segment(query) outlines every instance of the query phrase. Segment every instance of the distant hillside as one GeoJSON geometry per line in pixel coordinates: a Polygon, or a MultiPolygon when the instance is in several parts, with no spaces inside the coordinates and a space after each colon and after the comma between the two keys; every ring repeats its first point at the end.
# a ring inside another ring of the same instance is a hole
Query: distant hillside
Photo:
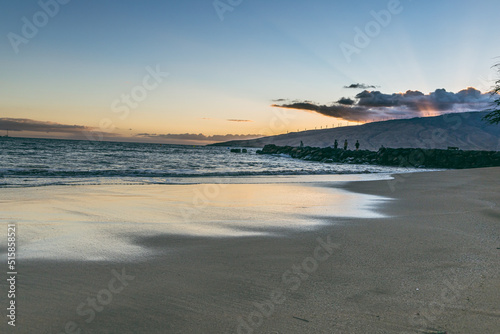
{"type": "Polygon", "coordinates": [[[450,114],[434,117],[426,117],[376,122],[355,126],[298,132],[249,140],[234,141],[212,144],[216,146],[261,147],[267,144],[274,144],[280,146],[299,146],[301,140],[305,146],[318,147],[325,147],[332,146],[336,138],[339,143],[339,147],[342,147],[344,140],[348,140],[350,149],[354,149],[354,144],[358,139],[361,145],[360,149],[377,150],[382,146],[389,148],[432,148],[445,149],[450,146],[459,148],[463,150],[482,150],[495,151],[500,150],[500,125],[489,125],[481,119],[487,112],[467,112],[450,114]]]}

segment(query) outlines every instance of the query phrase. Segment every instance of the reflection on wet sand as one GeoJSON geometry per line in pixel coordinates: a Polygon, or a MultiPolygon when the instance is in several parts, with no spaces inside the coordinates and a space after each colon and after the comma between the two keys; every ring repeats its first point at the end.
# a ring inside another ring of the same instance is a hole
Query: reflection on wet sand
{"type": "Polygon", "coordinates": [[[295,229],[311,229],[323,224],[332,224],[331,217],[377,218],[384,217],[372,209],[387,198],[353,193],[321,183],[269,183],[265,184],[202,184],[180,185],[121,185],[32,188],[27,196],[22,189],[4,189],[4,198],[0,206],[8,220],[17,222],[20,230],[19,238],[22,245],[18,255],[24,259],[44,258],[51,259],[124,261],[147,255],[147,251],[129,240],[136,237],[164,234],[216,237],[236,237],[277,234],[295,229]]]}

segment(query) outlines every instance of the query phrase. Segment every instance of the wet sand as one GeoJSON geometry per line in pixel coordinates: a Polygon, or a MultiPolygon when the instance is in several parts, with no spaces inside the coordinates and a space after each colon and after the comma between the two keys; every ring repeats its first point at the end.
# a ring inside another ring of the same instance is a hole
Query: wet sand
{"type": "MultiPolygon", "coordinates": [[[[500,214],[499,201],[500,168],[484,169],[421,173],[396,176],[395,180],[356,182],[337,185],[346,190],[393,199],[376,206],[377,217],[327,217],[331,213],[311,218],[322,222],[306,228],[275,229],[274,233],[234,236],[185,235],[154,232],[131,236],[125,228],[123,235],[130,247],[122,258],[111,261],[78,261],[69,257],[20,260],[18,282],[18,320],[15,333],[131,333],[439,333],[500,333],[500,214]]],[[[51,199],[49,189],[45,200],[38,203],[50,211],[51,199]]],[[[292,207],[311,206],[301,196],[292,207]]],[[[321,193],[323,188],[315,185],[304,186],[321,193]]],[[[0,326],[1,333],[7,327],[5,320],[0,326]]],[[[2,282],[0,288],[6,292],[6,284],[2,282]]]]}

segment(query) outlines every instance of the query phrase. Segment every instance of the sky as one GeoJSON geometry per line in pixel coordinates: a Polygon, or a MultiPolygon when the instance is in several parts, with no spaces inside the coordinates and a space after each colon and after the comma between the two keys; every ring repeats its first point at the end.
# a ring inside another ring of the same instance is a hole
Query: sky
{"type": "Polygon", "coordinates": [[[481,110],[487,107],[491,97],[488,93],[498,78],[494,65],[500,61],[500,19],[500,2],[493,0],[466,1],[366,0],[353,1],[237,0],[132,1],[128,0],[24,0],[3,2],[0,19],[0,132],[18,136],[100,140],[119,140],[195,144],[272,135],[309,129],[351,125],[386,119],[437,115],[448,112],[481,110]]]}

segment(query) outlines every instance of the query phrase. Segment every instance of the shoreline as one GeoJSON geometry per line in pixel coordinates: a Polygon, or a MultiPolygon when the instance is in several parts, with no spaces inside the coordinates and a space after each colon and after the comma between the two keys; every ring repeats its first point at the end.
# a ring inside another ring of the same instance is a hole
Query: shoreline
{"type": "MultiPolygon", "coordinates": [[[[10,175],[4,176],[4,183],[0,183],[0,189],[12,189],[48,187],[81,186],[122,186],[135,185],[139,186],[158,185],[183,185],[217,183],[237,184],[280,183],[306,183],[327,181],[327,182],[345,179],[348,181],[356,181],[365,178],[375,178],[378,176],[386,177],[387,175],[433,171],[442,170],[440,169],[419,169],[407,167],[385,166],[371,166],[372,170],[360,168],[367,165],[355,165],[360,170],[342,171],[343,170],[328,173],[322,172],[314,173],[310,172],[298,173],[300,172],[242,174],[224,173],[209,175],[194,175],[190,176],[180,175],[166,177],[158,176],[146,176],[142,177],[132,176],[96,176],[82,177],[78,176],[74,177],[13,177],[10,175]],[[23,183],[18,183],[21,179],[23,183]]],[[[336,164],[342,166],[353,166],[346,164],[336,164]]]]}
{"type": "Polygon", "coordinates": [[[131,239],[135,245],[153,250],[153,255],[127,262],[21,261],[19,267],[18,329],[30,332],[37,328],[40,333],[61,333],[69,322],[76,324],[85,333],[111,332],[178,333],[409,333],[493,333],[499,329],[500,270],[498,266],[499,229],[498,184],[499,168],[400,174],[393,180],[353,182],[339,185],[346,190],[397,199],[377,208],[386,218],[328,218],[330,223],[311,230],[288,231],[282,235],[218,238],[192,237],[163,234],[139,236],[131,239]],[[86,303],[88,297],[103,301],[104,291],[114,276],[113,270],[128,275],[127,285],[88,322],[91,309],[86,303]]]}

